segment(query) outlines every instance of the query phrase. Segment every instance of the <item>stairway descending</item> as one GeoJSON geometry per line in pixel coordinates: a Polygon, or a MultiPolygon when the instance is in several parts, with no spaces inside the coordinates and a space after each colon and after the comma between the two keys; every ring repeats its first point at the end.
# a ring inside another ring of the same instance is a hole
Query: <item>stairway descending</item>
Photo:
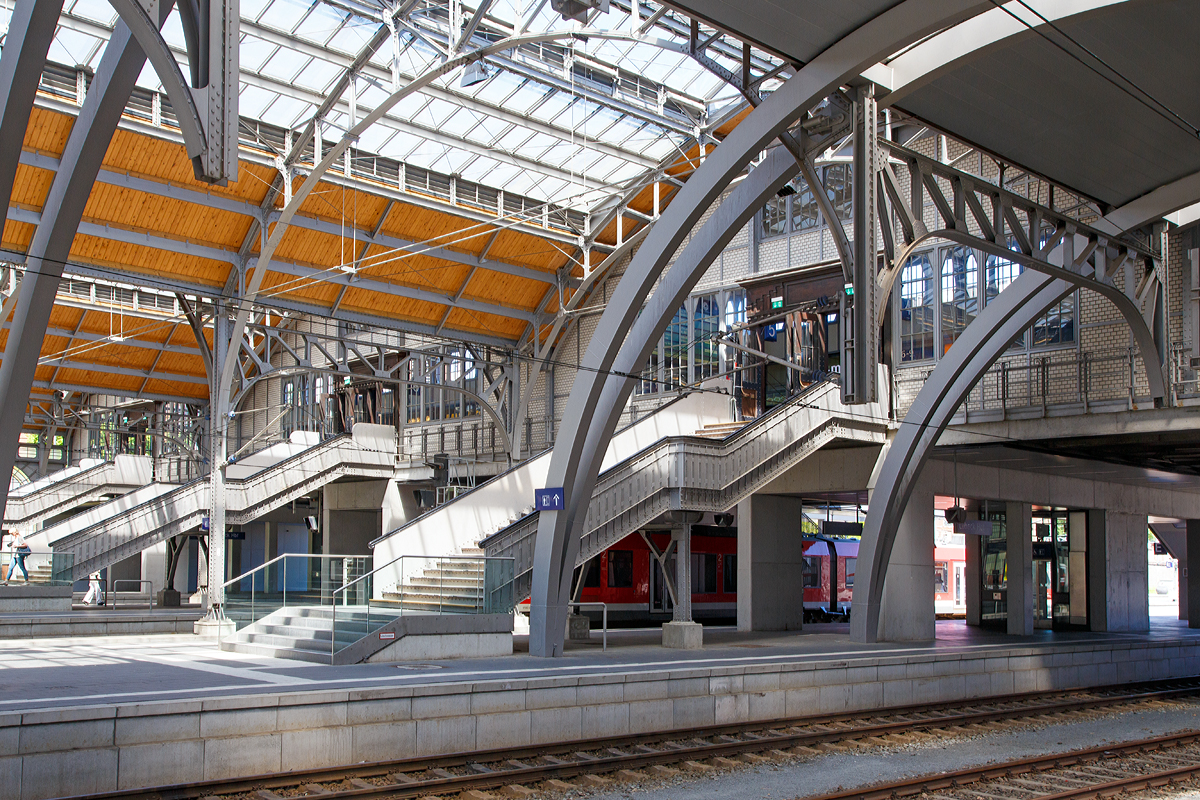
{"type": "Polygon", "coordinates": [[[121,495],[151,482],[152,478],[152,463],[148,457],[121,454],[112,461],[83,464],[61,470],[24,486],[10,490],[4,510],[4,526],[9,527],[31,527],[53,516],[58,516],[89,503],[95,503],[113,495],[121,495]]]}
{"type": "MultiPolygon", "coordinates": [[[[178,487],[154,483],[38,532],[30,541],[35,550],[48,545],[54,551],[74,554],[72,576],[75,580],[136,554],[159,542],[197,528],[209,511],[210,480],[202,478],[178,487]]],[[[394,475],[396,455],[394,433],[390,427],[359,423],[352,434],[339,436],[313,446],[291,445],[291,456],[266,464],[231,465],[226,486],[228,524],[241,525],[342,477],[390,478],[394,475]]]]}
{"type": "MultiPolygon", "coordinates": [[[[670,510],[689,510],[723,512],[833,441],[884,444],[888,418],[879,403],[844,407],[838,382],[831,380],[816,385],[749,423],[700,426],[699,433],[664,437],[617,464],[603,468],[588,504],[577,567],[670,510]]],[[[532,512],[506,528],[477,542],[489,557],[511,557],[515,560],[516,597],[528,597],[539,514],[532,512]]]]}
{"type": "MultiPolygon", "coordinates": [[[[220,649],[255,655],[329,664],[335,647],[334,610],[332,606],[299,606],[279,609],[222,640],[220,649]]],[[[354,643],[394,618],[398,615],[376,611],[374,605],[369,613],[363,606],[338,606],[336,618],[336,650],[354,643]]]]}

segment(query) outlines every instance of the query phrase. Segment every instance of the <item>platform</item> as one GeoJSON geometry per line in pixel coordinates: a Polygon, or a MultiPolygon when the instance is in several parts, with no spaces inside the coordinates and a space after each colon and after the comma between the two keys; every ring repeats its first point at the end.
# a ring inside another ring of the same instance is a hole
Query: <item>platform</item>
{"type": "Polygon", "coordinates": [[[730,629],[708,629],[703,651],[666,651],[656,644],[653,631],[611,631],[609,650],[601,651],[598,637],[552,661],[521,654],[497,658],[395,665],[323,666],[222,652],[190,635],[0,641],[0,796],[34,800],[62,795],[311,767],[712,724],[952,700],[1027,691],[1120,683],[1200,673],[1200,635],[1177,621],[1158,618],[1146,634],[1041,633],[1030,637],[1012,637],[969,628],[957,620],[939,622],[936,643],[853,645],[838,625],[797,634],[743,634],[730,629]]]}

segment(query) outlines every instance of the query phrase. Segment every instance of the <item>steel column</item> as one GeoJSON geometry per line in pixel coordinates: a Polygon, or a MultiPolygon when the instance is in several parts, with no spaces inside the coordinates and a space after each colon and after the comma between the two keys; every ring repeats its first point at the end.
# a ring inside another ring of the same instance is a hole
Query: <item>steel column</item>
{"type": "Polygon", "coordinates": [[[225,571],[226,468],[228,463],[227,449],[231,409],[229,388],[221,381],[222,369],[227,359],[236,358],[236,353],[229,353],[229,338],[230,322],[224,302],[214,301],[214,331],[213,366],[210,379],[210,418],[209,433],[210,493],[207,612],[205,619],[216,621],[223,619],[225,571]]]}
{"type": "Polygon", "coordinates": [[[868,85],[859,89],[854,106],[853,199],[854,240],[852,274],[852,293],[843,292],[841,300],[843,344],[842,398],[846,404],[876,403],[878,394],[877,379],[879,351],[879,327],[876,317],[876,290],[877,262],[876,232],[877,222],[876,181],[880,158],[878,145],[876,104],[872,87],[868,85]]]}
{"type": "MultiPolygon", "coordinates": [[[[26,260],[26,274],[21,282],[16,308],[0,368],[0,407],[12,409],[25,407],[32,387],[42,345],[64,267],[92,187],[108,147],[146,58],[123,23],[119,23],[112,34],[89,92],[73,126],[45,205],[45,212],[30,245],[26,260]]],[[[22,413],[0,415],[0,475],[9,475],[15,462],[22,413]]],[[[173,0],[163,0],[158,9],[158,24],[164,22],[174,5],[173,0]]],[[[8,481],[0,481],[0,499],[7,500],[8,481]]]]}

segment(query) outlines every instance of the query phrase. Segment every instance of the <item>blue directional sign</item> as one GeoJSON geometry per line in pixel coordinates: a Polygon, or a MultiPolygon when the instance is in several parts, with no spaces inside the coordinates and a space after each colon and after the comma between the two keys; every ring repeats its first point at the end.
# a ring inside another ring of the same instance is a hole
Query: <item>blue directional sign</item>
{"type": "Polygon", "coordinates": [[[565,494],[563,488],[557,487],[555,488],[535,489],[535,509],[538,511],[552,511],[563,510],[565,507],[565,494]]]}

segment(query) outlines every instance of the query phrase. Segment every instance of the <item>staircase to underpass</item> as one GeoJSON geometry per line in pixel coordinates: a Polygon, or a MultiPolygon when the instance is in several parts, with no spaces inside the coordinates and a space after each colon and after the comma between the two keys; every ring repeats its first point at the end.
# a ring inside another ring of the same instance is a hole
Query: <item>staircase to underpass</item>
{"type": "Polygon", "coordinates": [[[31,527],[51,517],[59,516],[89,503],[96,503],[114,495],[122,495],[152,482],[152,466],[149,457],[129,455],[117,455],[114,460],[66,468],[31,483],[10,490],[4,509],[4,527],[31,527]]]}
{"type": "MultiPolygon", "coordinates": [[[[157,543],[197,528],[210,509],[210,484],[207,477],[179,486],[154,483],[38,532],[30,541],[36,550],[47,545],[56,553],[70,553],[74,556],[73,577],[77,579],[136,554],[157,543]]],[[[359,425],[355,434],[343,435],[303,449],[270,465],[232,465],[228,472],[246,476],[226,480],[226,521],[232,525],[244,524],[342,477],[390,478],[394,475],[396,455],[394,440],[385,441],[373,433],[378,426],[359,425]]]]}

